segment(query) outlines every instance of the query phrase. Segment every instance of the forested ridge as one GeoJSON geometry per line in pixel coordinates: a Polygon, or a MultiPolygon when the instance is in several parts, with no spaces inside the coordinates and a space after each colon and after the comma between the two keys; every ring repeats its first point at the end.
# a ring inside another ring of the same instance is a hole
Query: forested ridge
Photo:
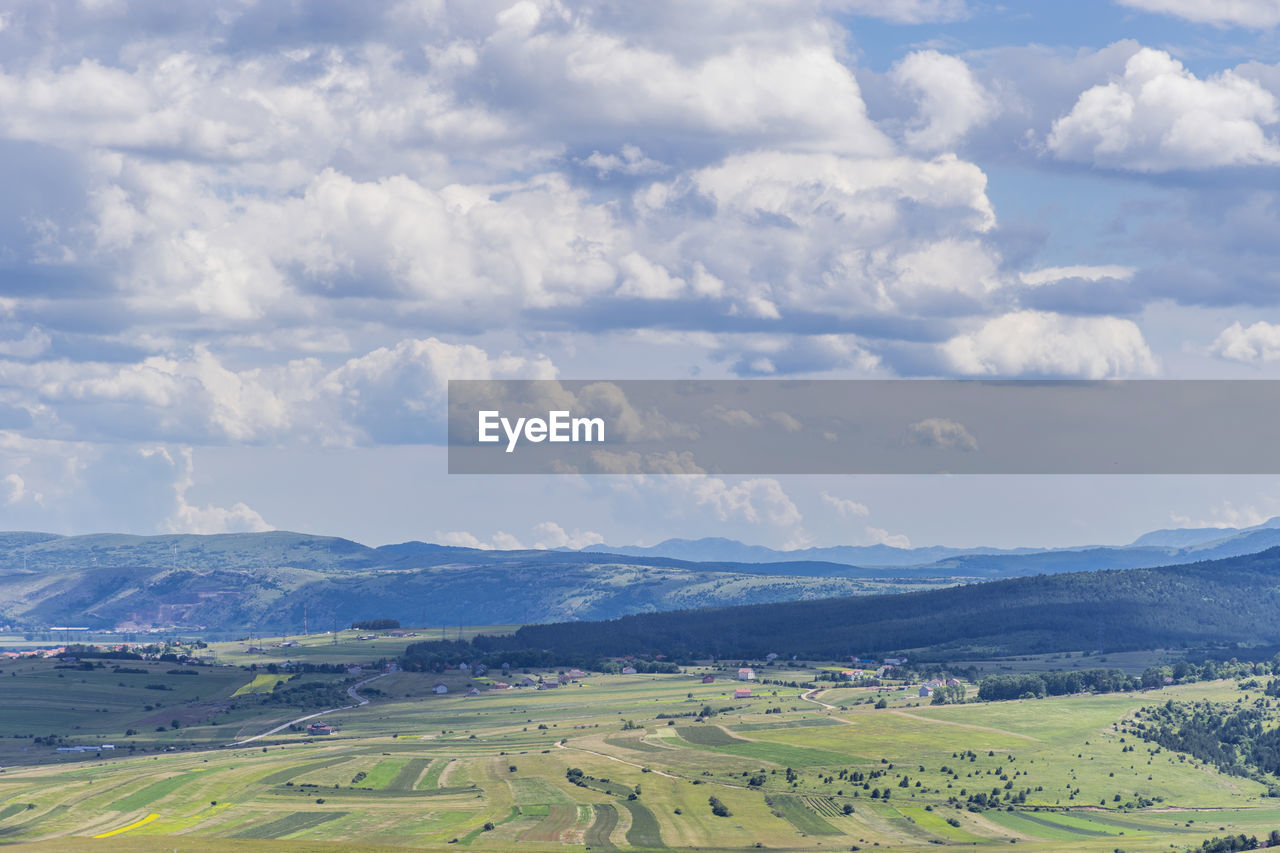
{"type": "Polygon", "coordinates": [[[642,654],[676,657],[761,657],[771,652],[808,659],[832,659],[897,652],[909,653],[917,660],[1027,654],[1081,648],[1114,651],[1149,648],[1280,642],[1280,547],[1256,554],[1170,567],[1043,575],[931,591],[641,614],[600,622],[531,625],[520,629],[509,643],[513,647],[545,649],[587,658],[642,654]]]}

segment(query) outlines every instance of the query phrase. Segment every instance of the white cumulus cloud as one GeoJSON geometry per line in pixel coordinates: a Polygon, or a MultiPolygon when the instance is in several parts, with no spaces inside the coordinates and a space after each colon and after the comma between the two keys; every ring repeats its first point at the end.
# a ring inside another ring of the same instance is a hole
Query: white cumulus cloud
{"type": "Polygon", "coordinates": [[[998,113],[998,102],[978,81],[964,60],[932,50],[911,52],[891,68],[890,77],[899,87],[913,95],[918,104],[918,113],[905,132],[905,140],[911,148],[931,152],[953,149],[971,129],[988,121],[998,113]]]}
{"type": "Polygon", "coordinates": [[[536,524],[533,531],[536,538],[534,548],[547,550],[559,548],[565,548],[577,550],[604,542],[604,537],[593,531],[583,531],[575,529],[571,532],[566,531],[562,526],[555,522],[548,521],[536,524]]]}
{"type": "Polygon", "coordinates": [[[984,321],[975,331],[957,336],[942,345],[942,352],[950,368],[959,374],[1013,376],[1026,375],[1075,377],[1092,379],[1155,375],[1160,366],[1136,324],[1129,320],[1112,317],[1072,317],[1040,311],[1017,311],[984,321]]]}
{"type": "Polygon", "coordinates": [[[5,504],[15,504],[23,500],[26,494],[26,486],[25,482],[21,476],[15,473],[10,473],[0,481],[4,486],[7,493],[5,499],[5,504]]]}
{"type": "Polygon", "coordinates": [[[274,529],[260,514],[243,502],[237,502],[228,508],[209,504],[201,506],[190,503],[187,497],[188,491],[195,485],[193,456],[191,448],[181,448],[180,453],[181,463],[176,462],[165,447],[143,449],[140,454],[145,458],[160,457],[175,467],[176,478],[173,484],[175,508],[163,527],[169,533],[212,534],[239,532],[261,532],[274,529]]]}
{"type": "Polygon", "coordinates": [[[911,424],[904,430],[903,439],[906,444],[930,448],[948,450],[954,449],[970,452],[978,450],[978,442],[964,425],[953,420],[942,418],[928,418],[911,424]]]}
{"type": "Polygon", "coordinates": [[[858,502],[833,495],[824,490],[821,494],[822,501],[833,508],[840,517],[866,517],[870,512],[865,505],[858,502]]]}
{"type": "Polygon", "coordinates": [[[1256,322],[1246,327],[1237,321],[1220,333],[1209,348],[1214,355],[1227,360],[1250,363],[1268,362],[1280,360],[1280,326],[1263,321],[1256,322]]]}
{"type": "Polygon", "coordinates": [[[867,526],[866,533],[873,544],[878,544],[903,549],[907,549],[911,547],[909,537],[904,534],[890,534],[886,529],[867,526]]]}
{"type": "Polygon", "coordinates": [[[1048,149],[1059,159],[1082,161],[1106,167],[1146,172],[1267,164],[1280,163],[1280,146],[1266,128],[1280,120],[1276,97],[1256,82],[1228,70],[1201,80],[1165,51],[1143,47],[1127,61],[1122,75],[1084,92],[1069,113],[1056,120],[1047,141],[1048,149]]]}

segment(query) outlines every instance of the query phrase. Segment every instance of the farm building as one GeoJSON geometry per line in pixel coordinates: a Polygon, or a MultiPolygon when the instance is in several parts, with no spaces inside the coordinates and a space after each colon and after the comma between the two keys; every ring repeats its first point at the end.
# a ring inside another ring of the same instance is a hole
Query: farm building
{"type": "Polygon", "coordinates": [[[520,686],[525,687],[536,686],[537,682],[533,679],[527,676],[520,679],[519,684],[520,686]]]}
{"type": "Polygon", "coordinates": [[[708,674],[703,676],[702,683],[707,684],[714,683],[715,679],[714,675],[708,674]]]}
{"type": "Polygon", "coordinates": [[[492,685],[492,689],[499,690],[503,690],[510,689],[511,685],[507,683],[503,682],[496,682],[492,685]]]}
{"type": "Polygon", "coordinates": [[[935,688],[932,686],[927,684],[921,686],[918,693],[919,697],[927,698],[932,696],[935,688]]]}
{"type": "Polygon", "coordinates": [[[314,722],[307,726],[307,734],[310,736],[326,736],[332,734],[334,730],[329,724],[321,722],[314,722]]]}
{"type": "Polygon", "coordinates": [[[473,686],[468,689],[467,694],[469,696],[479,696],[479,689],[473,686]]]}
{"type": "Polygon", "coordinates": [[[749,667],[743,667],[738,670],[738,680],[744,681],[755,680],[756,677],[753,669],[749,667]]]}
{"type": "Polygon", "coordinates": [[[633,674],[637,674],[636,668],[632,666],[627,666],[622,669],[622,674],[626,674],[630,675],[633,674]]]}
{"type": "Polygon", "coordinates": [[[737,699],[750,698],[752,694],[751,688],[737,688],[734,692],[734,698],[737,699]]]}
{"type": "Polygon", "coordinates": [[[437,694],[444,694],[448,693],[448,687],[443,683],[437,683],[433,688],[433,692],[437,694]]]}

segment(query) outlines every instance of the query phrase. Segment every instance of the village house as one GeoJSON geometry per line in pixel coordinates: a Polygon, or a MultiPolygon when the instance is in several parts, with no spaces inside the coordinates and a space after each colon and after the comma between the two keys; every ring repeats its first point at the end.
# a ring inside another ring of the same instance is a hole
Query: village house
{"type": "Polygon", "coordinates": [[[492,689],[499,690],[503,690],[510,689],[511,685],[507,683],[503,682],[496,682],[492,685],[492,689]]]}
{"type": "Polygon", "coordinates": [[[749,667],[743,667],[738,670],[738,680],[745,681],[755,680],[756,677],[753,669],[749,667]]]}
{"type": "Polygon", "coordinates": [[[920,686],[918,694],[920,698],[925,698],[932,697],[935,688],[928,684],[920,686]]]}
{"type": "Polygon", "coordinates": [[[444,694],[448,693],[448,687],[443,683],[437,683],[433,688],[433,692],[436,694],[444,694]]]}
{"type": "Polygon", "coordinates": [[[519,684],[522,687],[529,687],[536,686],[537,682],[531,677],[525,676],[520,679],[519,684]]]}
{"type": "Polygon", "coordinates": [[[307,726],[307,734],[310,736],[326,736],[332,734],[334,730],[329,724],[322,722],[313,722],[307,726]]]}
{"type": "Polygon", "coordinates": [[[636,668],[628,665],[621,670],[622,674],[632,675],[637,674],[636,668]]]}
{"type": "Polygon", "coordinates": [[[752,696],[752,692],[750,688],[737,688],[734,692],[734,698],[737,699],[749,698],[752,696]]]}
{"type": "Polygon", "coordinates": [[[469,696],[479,696],[479,690],[474,685],[468,689],[467,694],[469,696]]]}
{"type": "Polygon", "coordinates": [[[705,674],[702,679],[702,683],[707,684],[714,683],[715,679],[714,675],[710,674],[705,674]]]}

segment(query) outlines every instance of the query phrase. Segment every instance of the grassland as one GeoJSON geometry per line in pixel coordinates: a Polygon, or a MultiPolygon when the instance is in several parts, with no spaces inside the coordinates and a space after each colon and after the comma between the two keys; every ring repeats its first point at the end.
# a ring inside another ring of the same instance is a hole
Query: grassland
{"type": "MultiPolygon", "coordinates": [[[[1230,680],[1177,686],[1158,691],[931,707],[907,691],[888,693],[887,708],[875,708],[868,688],[833,688],[808,696],[800,689],[761,682],[752,698],[735,700],[730,679],[703,685],[701,668],[670,675],[591,676],[555,690],[487,690],[469,698],[464,688],[487,683],[455,671],[442,675],[396,672],[370,685],[369,704],[326,714],[336,733],[318,738],[290,729],[240,748],[228,744],[318,709],[280,704],[275,696],[302,681],[282,681],[272,694],[234,694],[258,675],[236,666],[204,667],[197,676],[170,674],[171,665],[128,662],[145,674],[57,668],[52,661],[25,661],[0,668],[0,731],[19,736],[0,738],[0,843],[21,849],[181,850],[315,850],[436,849],[509,850],[698,848],[704,850],[784,849],[796,851],[982,849],[1129,851],[1181,850],[1227,832],[1263,835],[1280,824],[1280,804],[1259,781],[1223,775],[1195,760],[1124,736],[1117,725],[1143,706],[1173,701],[1259,699],[1230,680]],[[1008,790],[1006,784],[1029,793],[1013,810],[957,808],[955,800],[976,791],[1008,790]],[[31,736],[57,732],[63,744],[113,742],[116,750],[66,755],[31,736]],[[724,804],[728,816],[712,814],[711,797],[724,804]],[[430,692],[441,679],[451,688],[444,696],[430,692]],[[565,775],[569,767],[583,771],[578,785],[565,775]]],[[[357,678],[321,675],[339,696],[357,678]]]]}
{"type": "Polygon", "coordinates": [[[210,643],[204,650],[192,650],[193,654],[209,657],[222,664],[243,665],[293,662],[312,663],[364,664],[381,659],[394,659],[402,653],[408,643],[444,639],[470,639],[479,634],[500,635],[512,633],[519,626],[511,625],[492,626],[457,626],[410,629],[391,631],[359,631],[341,628],[334,633],[246,638],[242,640],[210,643]]]}

